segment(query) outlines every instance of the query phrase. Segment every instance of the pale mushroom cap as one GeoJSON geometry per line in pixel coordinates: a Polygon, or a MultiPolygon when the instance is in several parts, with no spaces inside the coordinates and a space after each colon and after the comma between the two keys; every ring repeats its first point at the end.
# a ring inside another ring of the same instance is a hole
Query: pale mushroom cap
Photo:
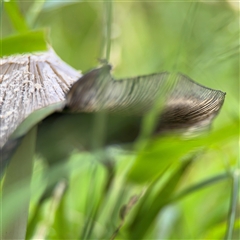
{"type": "Polygon", "coordinates": [[[0,59],[0,147],[2,147],[6,142],[8,138],[14,131],[20,123],[34,111],[54,103],[65,101],[65,96],[72,84],[81,77],[81,73],[68,65],[60,59],[51,48],[49,51],[40,53],[19,55],[5,57],[0,59]]]}

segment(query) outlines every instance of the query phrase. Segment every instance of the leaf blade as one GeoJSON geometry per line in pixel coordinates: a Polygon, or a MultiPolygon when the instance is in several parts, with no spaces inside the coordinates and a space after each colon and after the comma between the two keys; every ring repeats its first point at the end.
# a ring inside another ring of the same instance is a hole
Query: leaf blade
{"type": "Polygon", "coordinates": [[[29,52],[40,51],[46,51],[47,49],[46,35],[46,31],[44,30],[38,30],[34,31],[30,31],[16,35],[11,36],[3,39],[0,39],[0,43],[1,47],[0,57],[5,56],[7,56],[15,54],[20,54],[29,52]]]}
{"type": "Polygon", "coordinates": [[[19,7],[16,0],[9,0],[4,2],[4,7],[11,21],[13,26],[18,32],[23,33],[29,31],[29,28],[24,18],[24,17],[20,11],[19,7]]]}

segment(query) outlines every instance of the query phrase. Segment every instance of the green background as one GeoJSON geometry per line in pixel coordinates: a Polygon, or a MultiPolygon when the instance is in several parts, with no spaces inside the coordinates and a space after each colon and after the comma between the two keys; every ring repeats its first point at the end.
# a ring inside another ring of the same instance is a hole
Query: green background
{"type": "MultiPolygon", "coordinates": [[[[200,1],[117,1],[113,3],[111,26],[112,28],[110,62],[113,66],[113,74],[117,79],[165,71],[175,71],[184,73],[197,82],[214,89],[218,89],[227,93],[224,105],[212,128],[211,134],[192,142],[173,138],[155,139],[135,152],[122,151],[117,148],[109,148],[106,154],[113,161],[116,168],[110,189],[106,191],[104,187],[109,176],[109,167],[98,161],[99,154],[73,152],[69,162],[58,168],[70,168],[70,179],[68,191],[64,197],[59,200],[56,194],[42,205],[36,220],[32,218],[37,207],[37,201],[46,183],[43,175],[46,165],[38,156],[35,164],[33,180],[33,194],[30,211],[29,226],[29,237],[52,239],[109,239],[120,224],[124,222],[117,239],[223,239],[236,239],[239,232],[239,203],[237,207],[237,218],[232,235],[226,236],[226,230],[233,227],[229,217],[230,206],[235,206],[231,199],[238,194],[239,190],[236,186],[239,176],[239,16],[239,9],[232,3],[225,1],[204,2],[200,1]],[[122,221],[119,215],[121,207],[128,202],[131,196],[142,193],[146,191],[144,196],[138,202],[126,215],[122,221]],[[200,147],[204,150],[197,154],[195,161],[184,170],[179,166],[185,162],[179,160],[188,153],[200,147]],[[191,194],[173,201],[184,189],[188,189],[191,194]],[[160,173],[154,181],[148,177],[149,172],[160,173]],[[214,181],[216,175],[220,181],[214,181]],[[45,229],[40,235],[41,227],[45,229]]],[[[99,65],[98,58],[105,58],[106,32],[106,18],[108,14],[103,1],[53,1],[37,2],[11,1],[3,6],[1,12],[1,37],[6,39],[2,41],[2,55],[20,52],[40,50],[46,49],[45,38],[62,59],[75,68],[84,72],[99,65]],[[32,32],[43,28],[43,34],[36,35],[37,40],[30,45],[27,41],[32,32]],[[11,38],[15,41],[13,45],[11,38]]]]}

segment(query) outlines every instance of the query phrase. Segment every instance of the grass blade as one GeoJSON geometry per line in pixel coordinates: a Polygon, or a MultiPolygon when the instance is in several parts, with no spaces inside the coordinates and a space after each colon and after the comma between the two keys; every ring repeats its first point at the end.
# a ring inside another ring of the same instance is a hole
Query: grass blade
{"type": "Polygon", "coordinates": [[[233,233],[234,229],[234,225],[236,217],[238,201],[239,185],[239,180],[240,172],[236,170],[233,174],[232,177],[232,189],[230,205],[228,222],[226,234],[224,239],[227,240],[231,240],[232,238],[233,233]]]}
{"type": "MultiPolygon", "coordinates": [[[[172,175],[171,177],[166,183],[157,193],[151,201],[151,203],[150,204],[149,199],[143,198],[140,204],[139,209],[139,210],[134,217],[133,221],[130,223],[129,228],[129,239],[144,239],[144,237],[149,229],[152,223],[162,208],[169,203],[171,196],[175,190],[176,187],[184,173],[188,168],[191,162],[191,159],[182,164],[172,175]]],[[[150,193],[149,196],[145,196],[148,198],[152,195],[150,193]]]]}
{"type": "Polygon", "coordinates": [[[26,136],[14,155],[10,164],[7,170],[6,176],[4,181],[2,194],[1,219],[7,222],[10,220],[11,224],[1,223],[2,230],[2,239],[25,239],[28,217],[28,212],[30,197],[30,188],[32,172],[33,163],[33,159],[35,148],[36,133],[37,127],[34,127],[26,136]],[[14,209],[9,212],[8,203],[8,199],[10,195],[12,195],[14,190],[18,190],[14,200],[14,209]],[[18,200],[24,197],[24,201],[22,202],[18,200]],[[13,212],[12,216],[8,216],[13,212]],[[18,187],[16,189],[16,184],[18,187]]]}
{"type": "Polygon", "coordinates": [[[11,21],[13,26],[18,32],[22,33],[28,31],[29,29],[23,15],[21,13],[18,5],[16,0],[9,0],[4,2],[4,7],[11,21]]]}
{"type": "Polygon", "coordinates": [[[5,56],[30,52],[37,51],[43,51],[47,50],[47,47],[45,30],[37,30],[35,31],[31,31],[12,36],[2,39],[0,39],[0,44],[1,48],[0,57],[5,56]]]}

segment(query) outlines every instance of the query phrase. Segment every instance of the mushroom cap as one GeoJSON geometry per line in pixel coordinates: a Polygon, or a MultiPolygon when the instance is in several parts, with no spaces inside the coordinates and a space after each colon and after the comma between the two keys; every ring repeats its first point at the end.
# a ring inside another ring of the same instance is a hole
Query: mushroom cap
{"type": "MultiPolygon", "coordinates": [[[[82,76],[79,72],[69,66],[56,56],[52,49],[43,53],[13,56],[1,59],[0,98],[0,139],[1,161],[0,175],[4,168],[16,148],[20,142],[23,135],[31,128],[31,124],[35,124],[55,112],[60,111],[65,107],[70,112],[84,113],[81,117],[86,113],[92,116],[96,113],[103,111],[118,117],[125,116],[129,116],[134,119],[137,118],[137,123],[144,116],[149,113],[156,118],[155,128],[154,133],[175,132],[190,134],[202,131],[209,127],[220,110],[225,98],[225,93],[200,85],[182,74],[172,74],[165,72],[130,78],[115,80],[110,73],[111,65],[104,65],[103,67],[94,69],[82,76]],[[156,115],[151,113],[156,110],[156,115]]],[[[120,136],[114,136],[114,142],[120,136]]],[[[82,124],[78,120],[78,126],[82,124]]],[[[138,134],[139,129],[135,132],[138,134]]]]}
{"type": "Polygon", "coordinates": [[[51,48],[47,52],[43,52],[10,56],[1,58],[0,61],[0,149],[5,144],[10,136],[21,122],[29,116],[34,111],[45,107],[52,104],[65,101],[65,96],[73,83],[81,77],[81,73],[68,65],[60,59],[51,48]]]}
{"type": "Polygon", "coordinates": [[[181,132],[185,134],[197,133],[209,128],[214,118],[216,117],[222,106],[225,98],[224,92],[206,87],[195,82],[188,77],[180,73],[176,74],[172,74],[165,72],[130,78],[115,80],[110,73],[111,67],[107,65],[101,68],[95,69],[82,76],[80,80],[74,83],[67,95],[66,99],[68,108],[76,112],[94,112],[103,111],[111,113],[128,115],[133,116],[143,116],[156,109],[157,127],[157,133],[170,132],[181,132]]]}

